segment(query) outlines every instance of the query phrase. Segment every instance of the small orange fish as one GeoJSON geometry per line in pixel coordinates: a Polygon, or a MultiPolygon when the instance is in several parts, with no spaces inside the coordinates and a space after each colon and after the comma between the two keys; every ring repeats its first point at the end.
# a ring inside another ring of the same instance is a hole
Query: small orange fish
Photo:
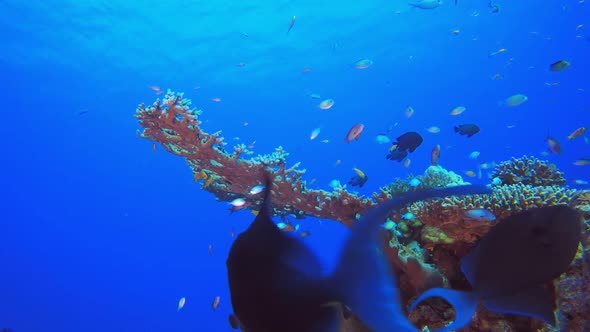
{"type": "Polygon", "coordinates": [[[194,181],[195,183],[202,179],[205,180],[208,178],[208,174],[203,171],[199,171],[201,172],[195,173],[193,175],[194,181]]]}
{"type": "Polygon", "coordinates": [[[359,140],[360,136],[364,129],[364,124],[360,123],[358,123],[351,127],[346,136],[345,139],[346,142],[350,142],[354,140],[359,140]]]}
{"type": "Polygon", "coordinates": [[[585,166],[590,165],[590,159],[579,159],[574,162],[574,165],[579,166],[585,166]]]}
{"type": "Polygon", "coordinates": [[[309,67],[305,67],[303,70],[304,73],[310,72],[311,70],[309,67]]]}
{"type": "Polygon", "coordinates": [[[157,146],[156,143],[153,143],[152,145],[152,149],[153,153],[156,153],[157,146]]]}
{"type": "Polygon", "coordinates": [[[466,171],[465,174],[470,177],[474,177],[476,176],[475,172],[474,172],[470,170],[468,171],[466,171]]]}
{"type": "Polygon", "coordinates": [[[407,106],[406,110],[405,111],[406,117],[409,118],[414,114],[414,110],[411,106],[407,106]]]}
{"type": "Polygon", "coordinates": [[[294,25],[296,20],[296,16],[293,16],[291,19],[288,29],[287,34],[290,32],[294,25]]]}
{"type": "Polygon", "coordinates": [[[220,296],[216,296],[213,301],[212,305],[212,309],[215,310],[217,309],[220,303],[220,296]]]}
{"type": "Polygon", "coordinates": [[[205,182],[202,187],[202,188],[206,188],[212,184],[214,180],[214,178],[213,177],[209,177],[205,182]]]}
{"type": "Polygon", "coordinates": [[[148,88],[155,92],[161,91],[160,87],[156,86],[148,86],[148,88]]]}
{"type": "Polygon", "coordinates": [[[230,230],[230,234],[232,238],[233,237],[235,236],[235,232],[233,226],[230,230]]]}
{"type": "Polygon", "coordinates": [[[410,166],[411,162],[411,161],[408,157],[404,162],[403,166],[406,168],[408,168],[410,166]]]}
{"type": "Polygon", "coordinates": [[[436,145],[433,149],[431,153],[431,163],[433,166],[437,166],[438,165],[437,162],[440,156],[440,145],[436,145]]]}
{"type": "Polygon", "coordinates": [[[570,140],[571,140],[581,136],[586,132],[587,128],[585,127],[580,127],[573,132],[567,137],[569,141],[570,140]]]}

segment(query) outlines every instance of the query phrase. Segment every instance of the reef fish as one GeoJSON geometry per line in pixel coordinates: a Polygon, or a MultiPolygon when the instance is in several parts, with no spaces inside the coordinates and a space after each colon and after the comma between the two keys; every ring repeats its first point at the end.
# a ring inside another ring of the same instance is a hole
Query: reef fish
{"type": "Polygon", "coordinates": [[[413,310],[417,304],[430,297],[442,297],[454,306],[456,314],[455,321],[438,331],[448,331],[457,330],[469,324],[480,300],[487,309],[495,312],[519,314],[541,319],[555,327],[555,314],[556,304],[544,286],[559,275],[566,271],[576,254],[581,237],[581,219],[576,210],[564,205],[547,207],[530,209],[513,215],[501,221],[482,237],[473,250],[461,259],[461,268],[474,291],[468,292],[439,288],[430,289],[423,294],[410,306],[409,311],[413,310]]]}
{"type": "Polygon", "coordinates": [[[545,140],[545,142],[547,142],[550,152],[554,153],[559,155],[562,152],[560,143],[554,138],[550,136],[548,136],[545,140]]]}
{"type": "Polygon", "coordinates": [[[465,135],[470,138],[471,137],[480,131],[480,129],[477,125],[473,124],[462,124],[464,125],[455,126],[454,129],[455,132],[460,134],[461,135],[465,135]]]}
{"type": "Polygon", "coordinates": [[[564,70],[570,67],[571,63],[569,61],[565,60],[560,60],[555,62],[550,65],[550,71],[555,72],[559,72],[564,70]]]}
{"type": "Polygon", "coordinates": [[[358,168],[354,168],[352,169],[358,174],[351,178],[348,182],[349,185],[362,187],[367,181],[368,180],[368,176],[358,168]]]}
{"type": "Polygon", "coordinates": [[[495,221],[496,220],[496,216],[491,212],[485,209],[473,209],[465,211],[464,220],[483,222],[495,221]]]}
{"type": "Polygon", "coordinates": [[[351,127],[348,132],[345,138],[345,142],[350,142],[354,140],[359,140],[360,136],[364,129],[364,125],[362,123],[358,123],[351,127]]]}
{"type": "Polygon", "coordinates": [[[407,132],[397,138],[396,142],[394,142],[390,150],[390,153],[385,157],[388,159],[401,161],[407,156],[408,152],[414,152],[418,146],[422,144],[423,140],[422,136],[416,132],[407,132]]]}
{"type": "Polygon", "coordinates": [[[569,135],[567,136],[568,140],[571,140],[581,136],[586,132],[587,128],[585,127],[581,127],[577,129],[569,135]]]}
{"type": "Polygon", "coordinates": [[[226,262],[231,302],[236,320],[244,331],[257,332],[279,331],[284,332],[337,332],[349,310],[370,329],[379,332],[397,331],[402,332],[418,331],[403,314],[394,275],[386,256],[382,251],[383,236],[387,231],[380,226],[386,221],[391,210],[399,209],[410,203],[431,198],[455,195],[486,194],[492,192],[484,186],[463,186],[412,192],[387,201],[367,211],[358,222],[353,223],[333,274],[326,276],[318,258],[300,239],[281,232],[272,220],[271,175],[267,175],[265,196],[259,214],[248,228],[238,236],[232,245],[226,262]]]}
{"type": "Polygon", "coordinates": [[[431,152],[431,165],[436,166],[438,165],[437,162],[440,156],[440,145],[436,145],[431,152]]]}

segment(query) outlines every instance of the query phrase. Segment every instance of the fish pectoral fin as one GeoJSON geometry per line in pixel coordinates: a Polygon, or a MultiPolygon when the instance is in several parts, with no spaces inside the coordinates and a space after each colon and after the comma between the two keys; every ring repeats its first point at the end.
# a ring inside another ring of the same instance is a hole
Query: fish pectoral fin
{"type": "Polygon", "coordinates": [[[532,317],[540,319],[553,326],[556,326],[556,321],[554,313],[556,306],[555,301],[552,300],[546,288],[542,285],[529,288],[517,293],[497,298],[489,299],[483,301],[485,307],[491,311],[502,313],[518,314],[532,317]]]}
{"type": "Polygon", "coordinates": [[[439,332],[445,332],[459,329],[466,326],[471,322],[472,318],[475,313],[479,300],[475,294],[471,292],[456,291],[454,290],[442,288],[434,288],[425,292],[409,307],[408,311],[412,311],[419,303],[428,298],[433,297],[441,297],[452,305],[455,310],[455,320],[444,328],[436,331],[439,332]]]}

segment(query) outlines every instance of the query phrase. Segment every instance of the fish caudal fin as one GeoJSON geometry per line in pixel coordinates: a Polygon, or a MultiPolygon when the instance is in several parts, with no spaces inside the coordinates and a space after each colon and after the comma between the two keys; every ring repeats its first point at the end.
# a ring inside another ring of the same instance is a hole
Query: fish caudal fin
{"type": "Polygon", "coordinates": [[[432,297],[441,297],[451,304],[455,310],[455,319],[452,323],[441,329],[434,332],[447,332],[459,329],[469,324],[472,320],[472,318],[475,313],[479,300],[472,292],[464,292],[441,288],[433,288],[424,293],[410,306],[408,310],[411,311],[421,302],[426,299],[432,297]]]}
{"type": "Polygon", "coordinates": [[[380,226],[385,222],[390,211],[401,208],[410,203],[431,198],[455,195],[478,194],[490,194],[491,190],[484,186],[458,186],[446,188],[412,192],[385,202],[378,206],[367,211],[362,218],[354,223],[351,229],[351,233],[345,244],[337,267],[331,283],[338,300],[350,308],[353,313],[368,327],[374,332],[385,332],[396,331],[400,332],[417,331],[402,312],[396,281],[391,267],[388,260],[382,250],[384,246],[384,229],[380,226]]]}
{"type": "Polygon", "coordinates": [[[540,319],[553,326],[556,326],[556,321],[554,313],[556,306],[555,301],[553,301],[545,288],[542,286],[532,287],[523,291],[507,296],[490,299],[483,301],[485,307],[494,312],[516,314],[528,316],[540,319]]]}
{"type": "Polygon", "coordinates": [[[417,331],[403,313],[400,306],[396,280],[385,256],[382,250],[384,236],[380,225],[384,223],[395,202],[389,201],[369,211],[353,225],[350,236],[345,244],[341,257],[331,284],[340,301],[349,307],[354,314],[368,327],[374,332],[384,332],[397,331],[402,332],[417,331]]]}

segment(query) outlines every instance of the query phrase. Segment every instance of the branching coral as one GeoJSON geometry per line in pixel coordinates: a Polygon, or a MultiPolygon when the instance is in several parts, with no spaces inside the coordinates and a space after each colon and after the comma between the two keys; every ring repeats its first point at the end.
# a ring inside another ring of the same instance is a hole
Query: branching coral
{"type": "MultiPolygon", "coordinates": [[[[499,164],[492,175],[501,179],[504,185],[494,187],[493,194],[454,197],[414,203],[399,211],[393,211],[391,218],[398,221],[401,214],[410,212],[416,217],[398,223],[385,250],[398,275],[401,296],[405,302],[425,288],[443,285],[468,290],[468,285],[460,269],[460,260],[472,247],[474,242],[492,228],[495,223],[464,221],[465,210],[483,208],[495,214],[498,220],[528,208],[560,204],[567,204],[580,211],[587,220],[590,216],[590,192],[573,190],[558,186],[565,183],[563,176],[555,167],[535,158],[524,157],[499,164]]],[[[227,152],[221,132],[208,133],[200,128],[201,111],[191,108],[191,101],[169,90],[163,101],[158,100],[150,106],[139,105],[135,116],[144,130],[137,136],[158,142],[168,151],[185,159],[192,170],[195,182],[201,183],[203,189],[212,193],[220,200],[229,201],[239,197],[247,200],[249,209],[259,209],[260,197],[249,193],[252,188],[260,183],[264,171],[273,172],[273,206],[275,215],[294,214],[298,219],[307,216],[336,220],[348,226],[368,208],[389,198],[405,193],[411,189],[407,180],[398,180],[371,195],[372,199],[348,192],[343,186],[330,191],[310,189],[302,178],[305,172],[297,163],[288,167],[286,161],[288,153],[279,147],[271,154],[244,159],[243,155],[252,154],[244,145],[235,146],[232,152],[227,152]]],[[[588,253],[580,252],[571,268],[554,282],[559,309],[558,316],[563,331],[588,331],[590,319],[590,287],[587,281],[590,275],[590,261],[588,253]]],[[[465,331],[506,331],[529,330],[554,331],[540,321],[522,317],[511,317],[479,310],[472,324],[465,331]]],[[[442,301],[429,306],[420,306],[409,316],[417,325],[439,327],[452,318],[452,309],[442,301]]],[[[416,178],[421,182],[417,190],[466,184],[460,176],[439,166],[432,166],[416,178]]],[[[346,331],[362,331],[361,323],[349,319],[346,331]]],[[[590,227],[586,223],[583,240],[584,248],[590,248],[590,227]]]]}
{"type": "Polygon", "coordinates": [[[562,185],[566,183],[563,173],[557,169],[555,165],[538,159],[534,157],[524,156],[520,158],[512,158],[511,160],[503,162],[496,166],[491,175],[492,178],[498,177],[502,182],[502,184],[508,184],[508,185],[520,183],[527,185],[538,186],[547,186],[562,185]]]}

